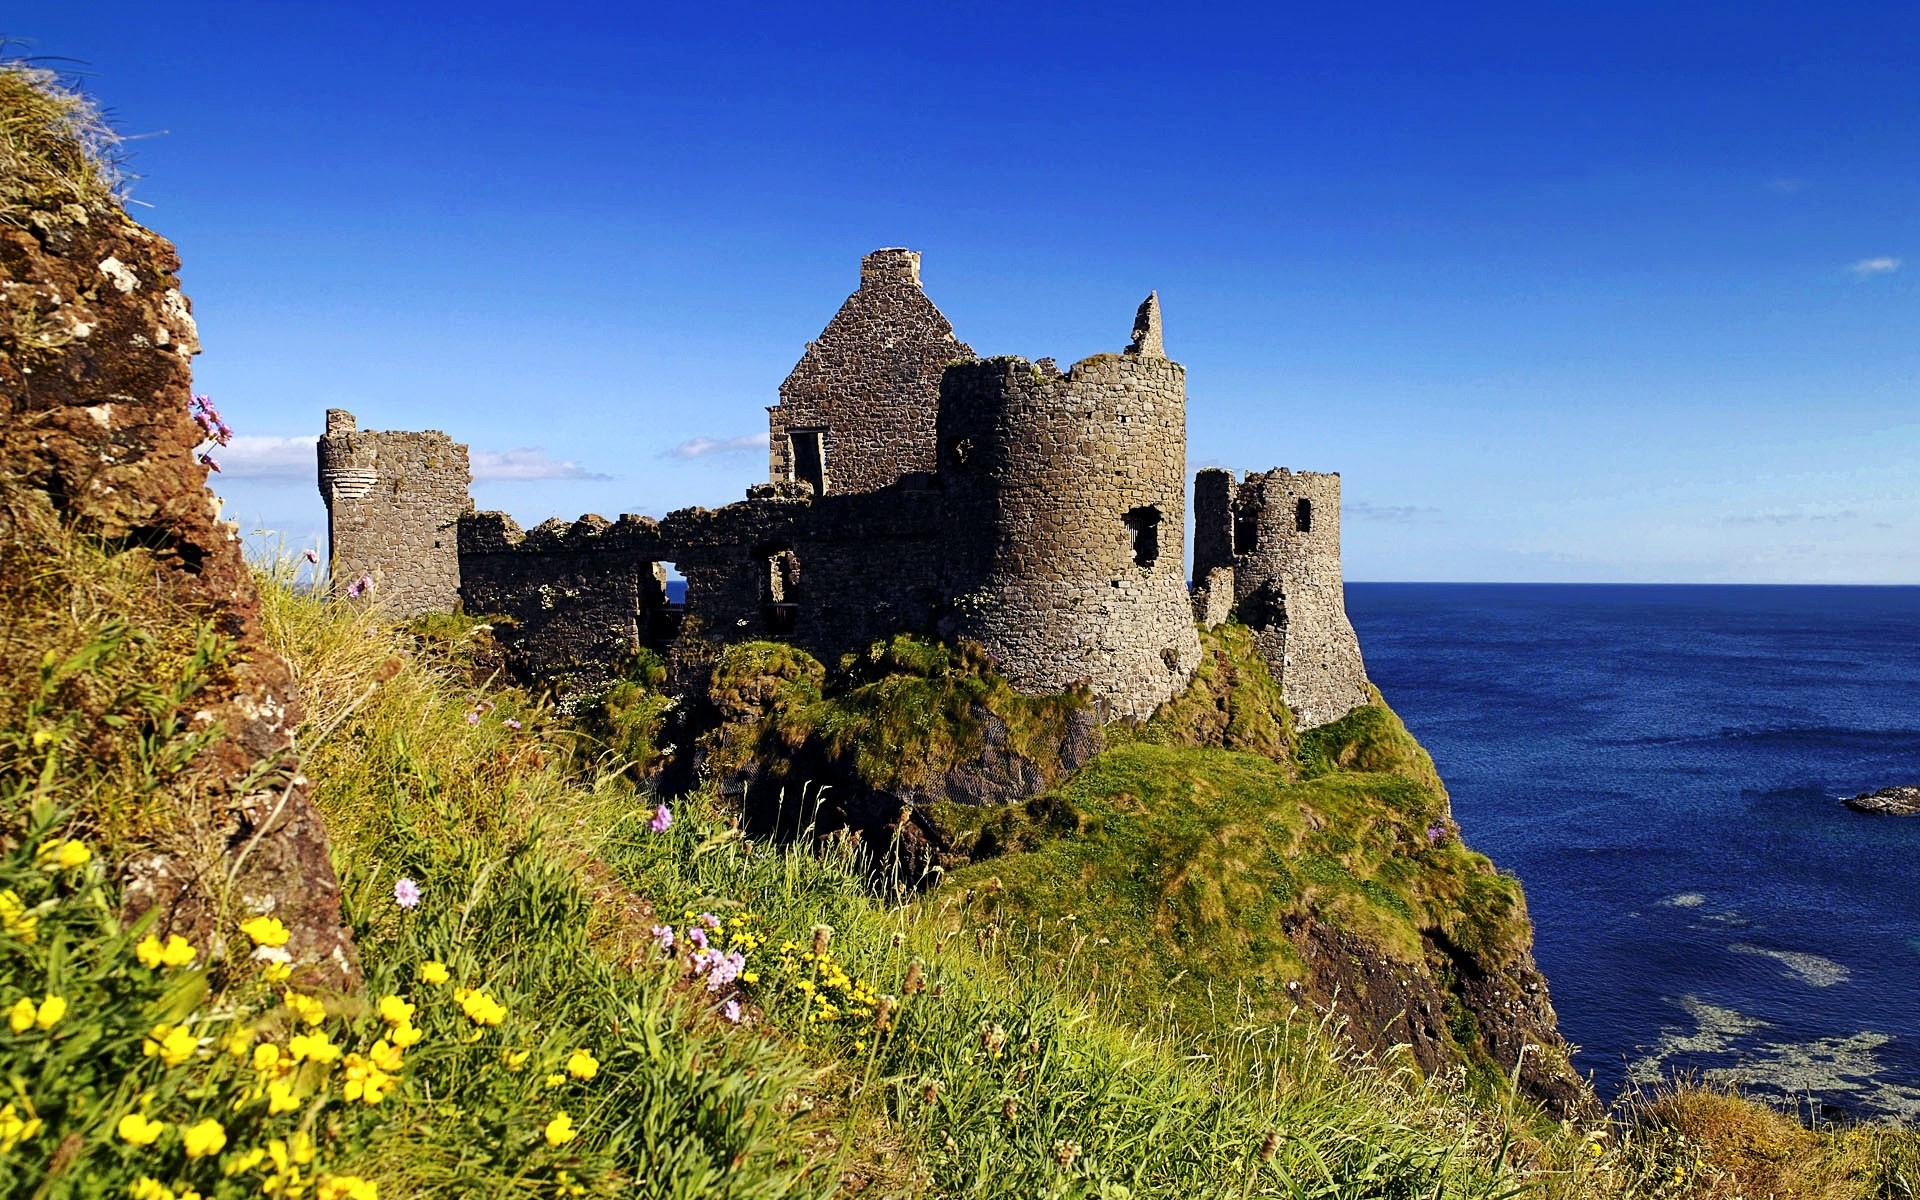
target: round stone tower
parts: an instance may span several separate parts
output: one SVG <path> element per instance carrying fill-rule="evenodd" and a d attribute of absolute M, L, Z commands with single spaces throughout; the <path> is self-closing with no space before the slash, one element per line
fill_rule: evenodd
<path fill-rule="evenodd" d="M 1185 436 L 1183 368 L 1160 355 L 1157 305 L 1150 298 L 1127 355 L 1095 355 L 1062 374 L 1047 361 L 1001 358 L 955 364 L 944 373 L 938 421 L 939 476 L 947 498 L 949 588 L 955 613 L 948 632 L 982 642 L 1017 688 L 1054 692 L 1082 682 L 1091 688 L 1104 719 L 1143 719 L 1188 683 L 1201 655 L 1184 578 Z"/>

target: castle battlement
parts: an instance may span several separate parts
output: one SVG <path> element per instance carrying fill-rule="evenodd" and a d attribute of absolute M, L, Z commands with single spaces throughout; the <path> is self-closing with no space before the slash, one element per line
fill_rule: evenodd
<path fill-rule="evenodd" d="M 1201 656 L 1196 625 L 1245 620 L 1305 728 L 1334 719 L 1367 700 L 1367 680 L 1341 594 L 1338 475 L 1204 471 L 1194 481 L 1194 586 L 1186 577 L 1186 369 L 1166 356 L 1158 295 L 1141 303 L 1125 350 L 1088 356 L 1062 372 L 1051 359 L 976 358 L 921 289 L 919 254 L 891 247 L 864 256 L 858 285 L 784 382 L 769 414 L 770 478 L 733 505 L 678 510 L 661 517 L 553 519 L 524 532 L 506 513 L 473 513 L 466 497 L 466 451 L 441 433 L 359 433 L 351 414 L 330 410 L 319 456 L 338 580 L 372 573 L 380 601 L 404 612 L 453 607 L 512 618 L 500 631 L 513 668 L 526 682 L 604 680 L 644 647 L 667 655 L 678 680 L 695 680 L 723 644 L 764 637 L 790 641 L 828 661 L 899 632 L 978 641 L 1018 688 L 1038 692 L 1088 687 L 1105 719 L 1143 719 L 1188 684 Z M 669 564 L 687 579 L 684 603 L 669 603 L 665 586 Z"/>

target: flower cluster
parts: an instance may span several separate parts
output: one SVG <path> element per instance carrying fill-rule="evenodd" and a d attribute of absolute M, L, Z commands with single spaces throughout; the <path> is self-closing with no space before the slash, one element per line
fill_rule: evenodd
<path fill-rule="evenodd" d="M 212 453 L 212 446 L 225 447 L 231 442 L 233 431 L 224 421 L 208 395 L 194 394 L 189 405 L 189 414 L 201 432 L 201 444 L 206 447 L 197 453 L 198 460 L 216 473 L 222 469 Z"/>

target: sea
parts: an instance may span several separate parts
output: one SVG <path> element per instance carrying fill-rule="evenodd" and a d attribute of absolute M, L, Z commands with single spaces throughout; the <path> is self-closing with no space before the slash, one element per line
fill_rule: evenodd
<path fill-rule="evenodd" d="M 1920 817 L 1867 816 L 1846 809 L 1841 798 L 1892 784 L 1920 784 L 1920 588 L 1349 583 L 1346 598 L 1372 680 L 1436 760 L 1466 842 L 1523 882 L 1535 928 L 1535 951 L 1577 1065 L 1608 1099 L 1674 1077 L 1726 1082 L 1824 1118 L 1920 1119 Z"/>

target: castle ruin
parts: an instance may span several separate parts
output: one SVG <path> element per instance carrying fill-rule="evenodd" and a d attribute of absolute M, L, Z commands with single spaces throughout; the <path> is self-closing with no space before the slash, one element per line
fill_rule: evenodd
<path fill-rule="evenodd" d="M 1157 296 L 1141 305 L 1125 352 L 1095 355 L 1062 372 L 1051 359 L 977 358 L 921 289 L 918 253 L 891 247 L 863 259 L 859 286 L 801 358 L 769 410 L 769 480 L 732 505 L 645 517 L 554 519 L 525 532 L 505 513 L 471 511 L 465 450 L 442 433 L 361 433 L 350 414 L 330 410 L 319 451 L 336 583 L 370 575 L 376 601 L 399 615 L 454 608 L 509 617 L 498 630 L 513 668 L 527 682 L 601 682 L 645 648 L 665 655 L 679 684 L 694 685 L 723 645 L 750 639 L 786 640 L 828 662 L 900 632 L 979 642 L 1017 688 L 1037 693 L 1087 687 L 1103 720 L 1144 719 L 1188 684 L 1202 654 L 1196 627 L 1236 618 L 1248 624 L 1304 728 L 1333 721 L 1369 699 L 1365 670 L 1341 594 L 1338 476 L 1275 471 L 1236 483 L 1228 471 L 1204 470 L 1195 481 L 1194 585 L 1186 581 L 1185 369 L 1166 357 Z M 671 602 L 665 585 L 669 563 L 687 580 L 684 602 Z"/>

